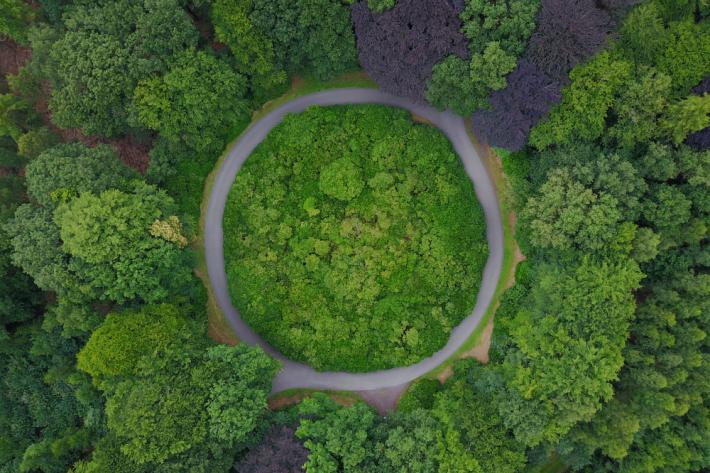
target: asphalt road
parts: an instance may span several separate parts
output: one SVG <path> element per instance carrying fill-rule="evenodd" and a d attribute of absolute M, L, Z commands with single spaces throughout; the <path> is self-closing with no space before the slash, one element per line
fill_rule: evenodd
<path fill-rule="evenodd" d="M 319 92 L 297 98 L 277 108 L 253 124 L 233 146 L 218 172 L 210 195 L 205 222 L 205 249 L 209 277 L 218 303 L 240 340 L 251 345 L 258 345 L 283 363 L 283 368 L 273 380 L 273 393 L 293 388 L 305 388 L 358 391 L 371 390 L 384 390 L 405 384 L 432 370 L 448 359 L 467 339 L 477 326 L 492 300 L 501 271 L 503 254 L 503 235 L 500 211 L 494 186 L 466 132 L 463 119 L 450 112 L 439 112 L 432 108 L 373 89 L 343 88 Z M 474 309 L 452 332 L 446 345 L 430 357 L 409 366 L 365 373 L 319 372 L 304 364 L 288 360 L 269 345 L 242 320 L 237 309 L 232 305 L 227 287 L 223 249 L 223 215 L 228 193 L 241 166 L 255 148 L 288 113 L 298 113 L 313 105 L 362 104 L 367 103 L 383 104 L 403 108 L 430 121 L 448 137 L 472 181 L 486 219 L 489 256 Z"/>

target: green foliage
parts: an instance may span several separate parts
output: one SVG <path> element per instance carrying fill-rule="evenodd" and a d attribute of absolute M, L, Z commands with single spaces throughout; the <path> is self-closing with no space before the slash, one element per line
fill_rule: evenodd
<path fill-rule="evenodd" d="M 25 2 L 21 0 L 0 0 L 0 9 L 3 13 L 0 17 L 0 35 L 9 37 L 21 43 L 26 43 L 26 30 L 29 24 L 34 18 L 34 13 L 31 7 Z"/>
<path fill-rule="evenodd" d="M 589 420 L 613 394 L 611 382 L 617 377 L 623 363 L 621 352 L 628 333 L 634 310 L 634 302 L 630 291 L 637 288 L 642 275 L 636 265 L 626 260 L 620 263 L 597 262 L 585 257 L 580 264 L 571 268 L 547 267 L 540 268 L 530 297 L 532 305 L 519 311 L 510 333 L 514 345 L 503 365 L 503 370 L 508 373 L 507 392 L 501 401 L 500 413 L 506 424 L 514 430 L 516 438 L 528 445 L 536 445 L 542 441 L 556 442 L 578 422 Z"/>
<path fill-rule="evenodd" d="M 38 41 L 32 45 L 43 56 L 49 56 L 49 61 L 43 65 L 54 86 L 50 106 L 55 122 L 62 127 L 81 127 L 86 133 L 115 136 L 127 131 L 130 105 L 137 82 L 153 73 L 165 71 L 174 54 L 194 46 L 197 41 L 197 31 L 175 0 L 144 1 L 136 2 L 122 0 L 80 4 L 70 9 L 63 19 L 68 30 L 56 41 L 47 43 Z"/>
<path fill-rule="evenodd" d="M 238 71 L 250 78 L 250 87 L 257 102 L 262 102 L 282 92 L 287 84 L 287 74 L 297 73 L 311 75 L 320 80 L 327 80 L 343 72 L 354 69 L 357 64 L 357 52 L 350 22 L 349 8 L 337 2 L 330 0 L 250 0 L 228 1 L 218 0 L 212 3 L 211 14 L 217 38 L 229 47 L 235 58 Z"/>
<path fill-rule="evenodd" d="M 427 378 L 423 378 L 414 382 L 407 390 L 398 402 L 397 406 L 398 412 L 409 412 L 418 409 L 432 409 L 435 394 L 441 391 L 441 383 L 437 380 Z"/>
<path fill-rule="evenodd" d="M 498 411 L 498 403 L 480 379 L 485 372 L 469 363 L 461 363 L 456 366 L 456 375 L 442 386 L 436 380 L 427 380 L 437 385 L 436 393 L 430 392 L 426 407 L 421 405 L 380 418 L 366 405 L 358 403 L 348 408 L 342 408 L 323 395 L 316 395 L 301 402 L 294 411 L 300 422 L 296 433 L 310 452 L 305 467 L 305 471 L 315 473 L 344 471 L 353 473 L 380 472 L 403 473 L 434 473 L 453 472 L 482 473 L 492 471 L 507 473 L 521 472 L 525 464 L 524 448 L 504 426 Z M 420 382 L 415 386 L 430 386 L 433 384 Z"/>
<path fill-rule="evenodd" d="M 46 127 L 40 127 L 42 128 L 33 129 L 22 135 L 17 139 L 18 154 L 29 159 L 34 159 L 45 151 L 58 144 L 59 140 L 56 134 Z"/>
<path fill-rule="evenodd" d="M 172 351 L 177 351 L 182 347 L 194 342 L 195 333 L 199 333 L 201 324 L 182 316 L 177 306 L 165 305 L 147 306 L 140 310 L 109 314 L 100 326 L 92 334 L 90 338 L 77 357 L 77 367 L 91 376 L 97 384 L 106 379 L 135 376 L 141 372 L 140 362 L 144 358 L 155 356 L 159 358 Z"/>
<path fill-rule="evenodd" d="M 275 61 L 279 68 L 291 73 L 304 73 L 312 76 L 319 80 L 327 80 L 341 73 L 354 69 L 357 65 L 357 52 L 350 19 L 350 10 L 339 2 L 328 0 L 253 0 L 253 9 L 250 13 L 250 19 L 254 26 L 272 41 Z"/>
<path fill-rule="evenodd" d="M 531 197 L 528 201 L 521 216 L 528 221 L 530 233 L 530 241 L 534 246 L 559 250 L 568 250 L 574 248 L 578 251 L 600 251 L 618 242 L 619 237 L 616 228 L 622 217 L 615 198 L 605 193 L 598 194 L 577 181 L 565 170 L 557 169 L 550 173 L 548 180 L 539 188 L 539 194 Z"/>
<path fill-rule="evenodd" d="M 437 395 L 432 413 L 442 423 L 444 432 L 439 444 L 440 465 L 446 465 L 449 469 L 440 467 L 439 471 L 458 471 L 516 473 L 522 470 L 526 462 L 524 446 L 507 429 L 499 412 L 498 400 L 485 387 L 485 372 L 471 361 L 466 361 L 455 366 L 455 376 L 447 382 L 441 393 Z"/>
<path fill-rule="evenodd" d="M 608 112 L 614 101 L 614 97 L 628 81 L 631 73 L 631 64 L 607 52 L 602 52 L 587 63 L 574 68 L 570 73 L 571 84 L 562 91 L 562 102 L 553 108 L 545 119 L 534 127 L 530 135 L 530 144 L 541 150 L 553 144 L 567 144 L 580 140 L 594 140 L 600 137 L 604 131 Z"/>
<path fill-rule="evenodd" d="M 470 76 L 470 66 L 465 60 L 454 55 L 450 55 L 433 67 L 432 76 L 426 87 L 426 100 L 439 109 L 445 109 L 449 108 L 459 115 L 469 114 L 482 104 L 476 86 Z"/>
<path fill-rule="evenodd" d="M 361 171 L 358 165 L 348 158 L 342 158 L 332 162 L 321 169 L 319 180 L 319 189 L 325 194 L 336 199 L 341 200 L 346 202 L 351 201 L 361 193 L 365 184 L 362 179 L 361 175 Z M 386 176 L 382 175 L 373 177 L 370 183 L 377 185 L 382 180 L 385 186 L 391 184 L 391 179 L 377 179 Z"/>
<path fill-rule="evenodd" d="M 609 136 L 613 137 L 621 146 L 631 146 L 636 143 L 644 143 L 661 136 L 662 129 L 659 125 L 659 120 L 667 110 L 672 81 L 669 76 L 651 69 L 642 69 L 642 77 L 629 83 L 621 91 L 613 106 L 617 119 L 616 123 L 609 130 Z"/>
<path fill-rule="evenodd" d="M 631 11 L 620 29 L 619 40 L 612 51 L 599 54 L 588 62 L 574 68 L 570 74 L 571 84 L 562 91 L 563 99 L 532 131 L 529 142 L 539 150 L 555 144 L 566 144 L 581 140 L 593 141 L 603 137 L 609 143 L 628 147 L 651 140 L 671 140 L 679 144 L 691 133 L 707 126 L 707 99 L 696 96 L 686 98 L 691 89 L 705 77 L 710 69 L 710 23 L 706 21 L 697 23 L 691 19 L 669 22 L 663 18 L 658 2 L 646 2 Z"/>
<path fill-rule="evenodd" d="M 271 96 L 275 95 L 287 85 L 287 74 L 275 64 L 273 43 L 266 33 L 257 28 L 249 17 L 254 5 L 254 0 L 214 0 L 211 7 L 211 18 L 214 26 L 217 39 L 227 45 L 234 56 L 239 72 L 249 76 L 251 89 L 257 101 L 262 101 Z"/>
<path fill-rule="evenodd" d="M 72 464 L 89 450 L 91 439 L 100 430 L 101 404 L 97 396 L 72 367 L 73 356 L 76 350 L 76 343 L 71 340 L 64 340 L 55 332 L 45 332 L 36 322 L 30 322 L 12 327 L 10 343 L 0 349 L 0 435 L 0 471 L 9 473 L 20 472 L 66 472 Z"/>
<path fill-rule="evenodd" d="M 0 94 L 0 136 L 8 136 L 17 141 L 29 128 L 29 123 L 34 119 L 30 103 L 21 97 L 11 94 Z"/>
<path fill-rule="evenodd" d="M 72 257 L 70 265 L 78 279 L 79 289 L 89 297 L 116 301 L 120 303 L 136 299 L 151 302 L 163 301 L 184 289 L 190 283 L 190 268 L 185 254 L 178 246 L 163 239 L 154 237 L 150 233 L 150 226 L 157 220 L 174 215 L 174 204 L 164 192 L 136 180 L 130 193 L 110 189 L 99 194 L 83 193 L 76 198 L 60 205 L 55 212 L 54 219 L 59 228 L 64 251 Z"/>
<path fill-rule="evenodd" d="M 535 26 L 535 16 L 539 7 L 539 1 L 516 0 L 510 1 L 495 0 L 497 1 L 469 0 L 460 15 L 463 22 L 462 32 L 469 40 L 469 47 L 471 58 L 468 64 L 462 59 L 456 56 L 449 56 L 434 66 L 431 78 L 427 84 L 426 97 L 429 102 L 439 109 L 450 109 L 461 115 L 468 115 L 478 109 L 487 107 L 489 93 L 502 89 L 507 85 L 506 76 L 515 68 L 517 59 L 522 53 Z"/>
<path fill-rule="evenodd" d="M 169 140 L 180 141 L 186 146 L 198 153 L 216 153 L 223 148 L 225 139 L 234 129 L 244 127 L 249 120 L 248 106 L 244 99 L 246 85 L 245 80 L 225 63 L 207 53 L 199 51 L 187 51 L 176 56 L 165 76 L 152 78 L 139 82 L 134 94 L 137 119 L 143 126 L 156 131 Z"/>
<path fill-rule="evenodd" d="M 79 353 L 79 368 L 89 370 L 107 397 L 106 411 L 108 428 L 121 453 L 130 461 L 151 471 L 227 471 L 231 465 L 231 455 L 263 419 L 272 378 L 278 369 L 278 365 L 259 350 L 241 344 L 234 347 L 211 345 L 184 313 L 170 305 L 147 307 L 140 311 L 111 315 L 91 337 L 85 348 Z M 108 462 L 107 455 L 118 455 L 110 443 L 87 467 L 87 471 L 95 471 L 97 462 Z M 135 338 L 136 333 L 147 335 L 147 339 Z"/>
<path fill-rule="evenodd" d="M 375 412 L 363 403 L 358 403 L 348 409 L 341 409 L 332 401 L 322 396 L 317 396 L 305 400 L 298 406 L 298 414 L 303 417 L 296 432 L 298 438 L 305 440 L 304 444 L 311 452 L 304 468 L 307 473 L 336 472 L 340 471 L 339 464 L 347 471 L 362 471 L 376 460 L 371 437 L 378 420 Z"/>
<path fill-rule="evenodd" d="M 659 70 L 669 75 L 673 80 L 673 89 L 677 97 L 681 97 L 706 77 L 710 68 L 710 22 L 706 21 L 696 23 L 691 19 L 682 22 L 671 23 L 664 37 L 663 49 L 654 61 Z"/>
<path fill-rule="evenodd" d="M 679 98 L 686 94 L 706 76 L 710 67 L 710 23 L 706 21 L 696 22 L 691 8 L 683 9 L 682 2 L 667 2 L 663 0 L 645 2 L 632 10 L 620 28 L 619 41 L 620 48 L 626 56 L 636 63 L 654 67 L 673 79 L 673 98 Z M 675 9 L 682 14 L 671 13 L 668 8 L 672 4 Z"/>
<path fill-rule="evenodd" d="M 136 173 L 131 170 L 119 161 L 113 149 L 103 144 L 92 149 L 76 143 L 59 145 L 45 151 L 27 165 L 26 170 L 26 180 L 29 195 L 40 204 L 49 208 L 56 207 L 63 199 L 76 196 L 84 192 L 99 193 L 111 189 L 126 189 L 130 179 L 137 177 Z"/>
<path fill-rule="evenodd" d="M 708 326 L 707 317 L 697 316 L 708 311 L 707 276 L 671 271 L 649 285 L 649 296 L 638 308 L 630 342 L 624 350 L 625 364 L 616 387 L 620 394 L 588 423 L 583 424 L 573 431 L 563 449 L 592 452 L 597 449 L 629 471 L 638 472 L 643 471 L 640 466 L 645 463 L 656 471 L 676 465 L 679 469 L 688 462 L 701 461 L 697 447 L 692 446 L 696 439 L 693 424 L 707 422 L 708 417 L 702 406 L 704 394 L 707 390 L 707 363 L 698 355 L 706 341 Z M 654 454 L 648 448 L 667 449 L 670 444 L 678 451 L 664 459 Z M 668 429 L 669 425 L 684 425 L 686 430 L 674 433 Z M 618 466 L 614 463 L 602 472 Z"/>
<path fill-rule="evenodd" d="M 710 126 L 710 94 L 707 93 L 702 96 L 693 95 L 672 105 L 668 110 L 661 124 L 675 144 L 681 144 L 689 134 L 701 130 Z"/>
<path fill-rule="evenodd" d="M 373 12 L 377 13 L 381 13 L 394 7 L 396 3 L 396 0 L 368 0 L 368 6 Z"/>
<path fill-rule="evenodd" d="M 493 42 L 500 42 L 501 49 L 515 56 L 519 56 L 524 50 L 528 39 L 535 27 L 535 17 L 539 8 L 539 1 L 515 0 L 511 1 L 493 0 L 468 0 L 460 16 L 464 23 L 462 31 L 469 40 L 470 51 L 483 51 Z"/>
<path fill-rule="evenodd" d="M 18 208 L 13 219 L 6 224 L 5 229 L 12 245 L 12 259 L 13 263 L 23 269 L 27 274 L 31 276 L 38 287 L 45 290 L 59 291 L 73 280 L 68 268 L 68 263 L 65 255 L 61 248 L 61 242 L 58 229 L 52 218 L 52 212 L 47 209 L 35 207 L 29 204 L 24 204 Z"/>
<path fill-rule="evenodd" d="M 287 116 L 249 158 L 238 174 L 225 210 L 225 249 L 227 274 L 232 298 L 252 327 L 289 357 L 307 361 L 320 369 L 343 369 L 360 371 L 412 363 L 442 347 L 451 329 L 472 309 L 487 251 L 484 220 L 467 175 L 446 139 L 433 128 L 413 124 L 404 111 L 369 105 L 309 109 L 302 114 Z"/>

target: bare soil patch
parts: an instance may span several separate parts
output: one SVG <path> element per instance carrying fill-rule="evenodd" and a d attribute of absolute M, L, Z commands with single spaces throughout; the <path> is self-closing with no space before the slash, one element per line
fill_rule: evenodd
<path fill-rule="evenodd" d="M 31 57 L 31 49 L 20 45 L 11 39 L 0 40 L 0 75 L 15 75 Z"/>
<path fill-rule="evenodd" d="M 283 395 L 278 394 L 269 399 L 268 404 L 269 409 L 273 410 L 277 410 L 294 405 L 300 402 L 304 399 L 312 396 L 314 393 L 319 391 L 304 391 Z M 333 401 L 345 407 L 350 407 L 358 401 L 357 396 L 341 394 L 334 392 L 325 392 Z"/>
<path fill-rule="evenodd" d="M 63 142 L 79 141 L 87 146 L 92 147 L 102 144 L 106 144 L 112 146 L 116 151 L 120 160 L 125 164 L 143 174 L 147 171 L 149 160 L 149 154 L 152 144 L 152 138 L 146 142 L 137 140 L 134 136 L 129 135 L 116 139 L 109 139 L 97 136 L 89 136 L 84 134 L 81 129 L 75 128 L 70 128 L 66 129 L 57 127 L 51 120 L 52 115 L 48 103 L 51 92 L 51 88 L 49 84 L 45 82 L 42 86 L 42 92 L 35 105 L 35 109 L 42 118 L 43 123 L 58 135 Z"/>

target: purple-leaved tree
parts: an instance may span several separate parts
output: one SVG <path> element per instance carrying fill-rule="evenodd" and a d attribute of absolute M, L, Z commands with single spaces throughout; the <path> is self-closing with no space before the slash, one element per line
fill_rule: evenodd
<path fill-rule="evenodd" d="M 710 127 L 707 127 L 699 131 L 689 135 L 686 140 L 686 144 L 687 144 L 700 151 L 710 149 Z M 697 86 L 692 90 L 695 95 L 710 94 L 710 76 L 708 76 Z"/>
<path fill-rule="evenodd" d="M 431 76 L 433 66 L 446 56 L 453 54 L 467 58 L 467 40 L 460 31 L 462 24 L 458 17 L 459 9 L 449 0 L 398 0 L 395 7 L 380 14 L 375 14 L 368 9 L 367 0 L 362 0 L 352 6 L 352 17 L 357 39 L 358 52 L 361 65 L 383 90 L 396 95 L 407 97 L 423 102 L 426 83 Z"/>
<path fill-rule="evenodd" d="M 537 22 L 537 27 L 530 39 L 526 54 L 530 60 L 536 64 L 549 76 L 563 83 L 568 83 L 568 72 L 576 65 L 602 49 L 607 43 L 607 37 L 613 26 L 613 22 L 608 12 L 597 7 L 595 0 L 542 0 Z"/>
<path fill-rule="evenodd" d="M 492 93 L 490 100 L 491 106 L 489 110 L 479 110 L 472 115 L 473 127 L 487 144 L 515 151 L 520 150 L 525 146 L 530 129 L 546 114 L 550 107 L 559 102 L 561 98 L 561 84 L 556 80 L 551 78 L 541 70 L 538 66 L 527 60 L 521 59 L 517 67 L 508 77 L 508 86 L 504 89 Z"/>
<path fill-rule="evenodd" d="M 235 465 L 235 470 L 239 473 L 299 473 L 304 471 L 302 466 L 306 463 L 309 451 L 303 446 L 302 442 L 295 437 L 294 429 L 288 426 L 274 426 L 267 434 L 262 443 L 251 449 L 241 461 Z"/>

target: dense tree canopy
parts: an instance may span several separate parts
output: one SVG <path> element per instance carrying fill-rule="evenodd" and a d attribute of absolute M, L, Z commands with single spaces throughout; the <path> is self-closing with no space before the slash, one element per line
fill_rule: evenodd
<path fill-rule="evenodd" d="M 31 7 L 26 3 L 20 0 L 2 0 L 0 3 L 0 9 L 4 13 L 0 18 L 0 35 L 9 37 L 21 42 L 25 42 L 26 38 L 26 30 L 28 25 L 34 17 L 34 13 Z"/>
<path fill-rule="evenodd" d="M 586 473 L 691 473 L 710 469 L 708 232 L 710 187 L 710 6 L 706 0 L 274 0 L 37 0 L 0 0 L 0 413 L 0 473 L 182 473 L 306 471 L 310 473 L 521 473 L 564 470 Z M 283 409 L 267 411 L 267 397 L 278 365 L 256 348 L 216 345 L 207 338 L 206 290 L 191 274 L 190 246 L 196 239 L 204 181 L 225 143 L 243 130 L 253 109 L 283 93 L 291 78 L 294 94 L 327 86 L 320 82 L 356 68 L 358 55 L 365 70 L 386 90 L 473 117 L 474 130 L 489 144 L 517 151 L 502 152 L 501 205 L 525 257 L 496 311 L 488 365 L 460 361 L 439 376 L 416 381 L 393 412 L 382 417 L 349 394 L 333 396 L 347 408 L 320 394 Z M 411 123 L 406 113 L 375 107 L 310 110 L 285 120 L 240 174 L 226 219 L 248 228 L 240 244 L 252 252 L 230 276 L 242 274 L 242 308 L 306 356 L 325 355 L 350 370 L 407 363 L 435 350 L 471 305 L 485 253 L 482 222 L 467 179 L 445 140 L 431 129 Z M 121 164 L 151 150 L 147 181 Z M 210 313 L 210 334 L 223 338 L 222 329 Z M 268 277 L 277 289 L 262 290 Z M 290 311 L 274 309 L 286 300 Z"/>
<path fill-rule="evenodd" d="M 135 89 L 134 97 L 137 119 L 143 126 L 159 132 L 162 137 L 179 142 L 199 153 L 210 152 L 217 153 L 223 147 L 227 134 L 246 125 L 249 119 L 248 105 L 244 99 L 246 92 L 246 83 L 243 77 L 235 72 L 225 63 L 207 53 L 199 51 L 186 51 L 178 55 L 165 75 L 141 81 Z"/>
<path fill-rule="evenodd" d="M 38 43 L 33 46 L 51 58 L 46 66 L 54 88 L 50 105 L 56 123 L 64 127 L 78 127 L 91 134 L 114 136 L 127 131 L 129 110 L 134 88 L 139 80 L 153 73 L 165 71 L 173 55 L 197 44 L 197 31 L 176 0 L 168 0 L 131 2 L 127 0 L 78 4 L 67 11 L 64 20 L 67 30 L 52 43 Z M 48 46 L 49 52 L 41 51 Z"/>
<path fill-rule="evenodd" d="M 114 150 L 106 146 L 99 146 L 91 149 L 79 144 L 68 144 L 54 147 L 44 152 L 30 162 L 26 168 L 26 178 L 28 194 L 42 206 L 52 208 L 69 198 L 85 192 L 99 193 L 111 189 L 123 189 L 127 187 L 130 179 L 137 175 L 129 169 L 118 160 Z"/>
<path fill-rule="evenodd" d="M 274 55 L 277 66 L 290 73 L 306 73 L 323 80 L 328 79 L 354 68 L 357 62 L 354 36 L 350 20 L 349 9 L 338 2 L 330 0 L 255 0 L 250 18 L 256 28 L 264 33 L 271 41 L 274 46 Z"/>
<path fill-rule="evenodd" d="M 190 466 L 188 470 L 201 472 L 228 471 L 235 448 L 244 443 L 264 415 L 271 379 L 277 369 L 276 363 L 260 351 L 241 344 L 234 347 L 214 346 L 194 327 L 197 323 L 172 305 L 147 306 L 140 311 L 112 314 L 93 334 L 78 356 L 80 369 L 89 371 L 106 396 L 107 427 L 120 447 L 120 455 L 136 464 L 150 466 L 156 471 L 171 471 L 170 465 L 185 462 Z M 145 332 L 149 339 L 136 340 L 135 334 Z M 105 461 L 99 451 L 91 463 Z"/>
<path fill-rule="evenodd" d="M 174 204 L 164 192 L 134 179 L 135 175 L 117 160 L 113 151 L 106 147 L 89 148 L 76 144 L 58 146 L 45 151 L 27 167 L 28 194 L 37 202 L 21 206 L 6 227 L 13 246 L 13 261 L 33 277 L 39 287 L 85 299 L 123 302 L 131 300 L 158 301 L 166 300 L 175 291 L 184 290 L 190 281 L 189 259 L 183 249 L 184 243 Z"/>
<path fill-rule="evenodd" d="M 364 370 L 411 363 L 443 346 L 450 331 L 472 307 L 487 254 L 482 213 L 475 200 L 473 188 L 448 141 L 434 129 L 412 123 L 403 111 L 380 106 L 320 107 L 285 119 L 240 169 L 225 210 L 225 255 L 231 293 L 245 320 L 288 356 L 308 361 L 318 368 Z"/>
<path fill-rule="evenodd" d="M 560 101 L 560 83 L 545 74 L 539 67 L 525 59 L 521 59 L 517 67 L 507 78 L 507 87 L 492 93 L 490 99 L 490 109 L 483 109 L 474 113 L 472 117 L 474 129 L 482 135 L 488 144 L 510 150 L 519 151 L 526 145 L 530 129 L 546 114 L 550 107 Z"/>
<path fill-rule="evenodd" d="M 538 1 L 519 0 L 509 1 L 493 1 L 473 0 L 467 2 L 465 8 L 460 14 L 463 24 L 462 31 L 468 39 L 468 46 L 471 57 L 467 68 L 461 59 L 451 55 L 434 67 L 432 77 L 427 89 L 427 100 L 438 108 L 449 108 L 462 115 L 468 115 L 477 109 L 485 107 L 490 92 L 502 89 L 506 86 L 506 77 L 515 67 L 517 58 L 521 55 L 535 26 L 535 18 L 539 5 Z"/>
<path fill-rule="evenodd" d="M 531 60 L 539 66 L 548 76 L 562 82 L 566 82 L 568 71 L 582 61 L 600 50 L 606 45 L 607 37 L 612 25 L 611 18 L 607 12 L 597 7 L 597 3 L 593 0 L 541 0 L 541 7 L 539 16 L 537 20 L 537 28 L 531 37 L 527 53 Z"/>
<path fill-rule="evenodd" d="M 128 193 L 113 189 L 98 194 L 84 193 L 57 208 L 54 219 L 59 228 L 64 251 L 72 257 L 70 266 L 77 276 L 80 290 L 93 297 L 121 302 L 137 299 L 149 302 L 165 301 L 175 288 L 184 287 L 191 277 L 184 254 L 176 243 L 164 237 L 153 235 L 151 231 L 153 224 L 172 216 L 172 202 L 164 193 L 147 185 L 137 185 Z"/>

